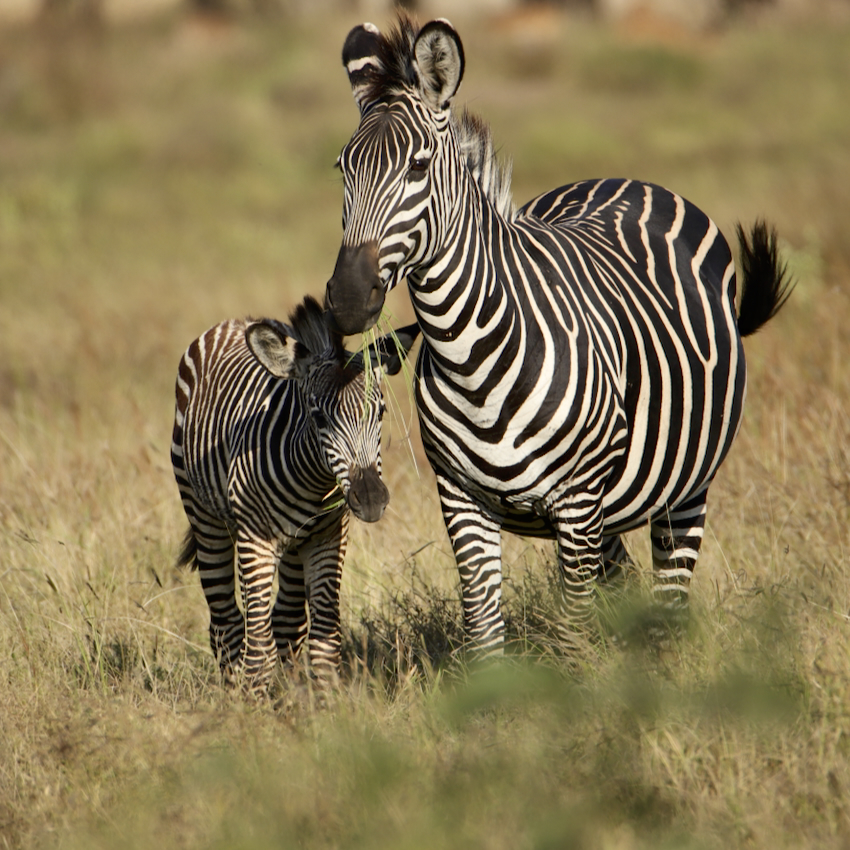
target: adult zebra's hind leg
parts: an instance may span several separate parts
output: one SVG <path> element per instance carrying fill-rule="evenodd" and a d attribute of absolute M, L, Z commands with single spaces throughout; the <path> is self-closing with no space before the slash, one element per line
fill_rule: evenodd
<path fill-rule="evenodd" d="M 621 535 L 610 535 L 603 537 L 602 548 L 602 567 L 600 572 L 599 583 L 603 591 L 600 595 L 599 614 L 603 631 L 612 642 L 622 647 L 629 645 L 637 635 L 642 643 L 644 639 L 643 633 L 647 613 L 645 605 L 635 605 L 636 599 L 632 592 L 634 585 L 629 586 L 629 576 L 638 568 L 626 548 Z"/>
<path fill-rule="evenodd" d="M 650 526 L 654 572 L 653 594 L 657 608 L 656 613 L 656 630 L 660 635 L 669 628 L 680 628 L 686 624 L 689 612 L 689 587 L 702 541 L 705 521 L 707 489 L 707 484 L 702 490 L 691 496 L 684 502 L 655 517 Z"/>

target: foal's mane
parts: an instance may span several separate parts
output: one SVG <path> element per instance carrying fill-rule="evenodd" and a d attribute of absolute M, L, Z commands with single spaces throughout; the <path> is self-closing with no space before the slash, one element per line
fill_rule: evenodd
<path fill-rule="evenodd" d="M 340 365 L 344 365 L 347 359 L 343 344 L 343 339 L 341 335 L 332 331 L 327 324 L 325 316 L 326 310 L 314 297 L 308 295 L 289 315 L 289 321 L 294 337 L 306 348 L 315 355 L 323 355 L 330 352 Z"/>

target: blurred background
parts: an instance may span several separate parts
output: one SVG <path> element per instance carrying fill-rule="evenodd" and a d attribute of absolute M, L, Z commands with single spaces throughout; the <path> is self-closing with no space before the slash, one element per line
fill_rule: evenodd
<path fill-rule="evenodd" d="M 209 326 L 230 316 L 285 316 L 308 293 L 321 297 L 340 245 L 342 185 L 333 165 L 359 118 L 339 56 L 348 29 L 365 20 L 392 26 L 391 3 L 364 0 L 0 0 L 0 673 L 4 742 L 0 754 L 0 847 L 331 847 L 844 847 L 849 843 L 850 580 L 850 0 L 442 0 L 404 4 L 421 19 L 449 16 L 465 43 L 466 74 L 456 101 L 489 120 L 500 156 L 513 159 L 515 203 L 582 178 L 624 176 L 662 183 L 705 209 L 731 241 L 735 224 L 764 217 L 774 225 L 797 289 L 779 317 L 746 344 L 750 383 L 744 426 L 710 493 L 706 536 L 692 591 L 696 628 L 682 646 L 661 658 L 613 645 L 576 679 L 570 666 L 559 685 L 515 679 L 456 702 L 441 671 L 462 678 L 456 572 L 403 378 L 391 382 L 383 461 L 391 504 L 380 524 L 354 524 L 343 584 L 346 677 L 344 695 L 328 716 L 245 707 L 222 692 L 207 645 L 207 611 L 196 576 L 172 567 L 186 525 L 169 462 L 175 369 L 185 347 Z M 548 655 L 539 630 L 555 553 L 551 543 L 510 538 L 505 545 L 506 609 L 517 654 Z M 401 287 L 387 301 L 396 325 L 413 320 L 407 294 Z M 646 576 L 651 560 L 646 532 L 635 532 L 628 541 Z M 788 708 L 792 722 L 776 727 L 762 706 Z"/>

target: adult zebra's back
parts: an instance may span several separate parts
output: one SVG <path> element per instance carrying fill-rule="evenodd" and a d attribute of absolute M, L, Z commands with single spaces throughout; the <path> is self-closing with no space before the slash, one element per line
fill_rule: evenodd
<path fill-rule="evenodd" d="M 500 529 L 557 538 L 565 607 L 577 623 L 588 617 L 595 578 L 617 571 L 627 560 L 620 533 L 650 523 L 659 601 L 673 611 L 683 611 L 703 532 L 707 488 L 739 430 L 747 379 L 740 335 L 754 332 L 777 311 L 788 294 L 773 235 L 762 223 L 740 237 L 743 259 L 741 314 L 735 313 L 736 277 L 730 249 L 714 223 L 692 204 L 659 186 L 628 180 L 587 180 L 548 192 L 514 212 L 507 173 L 496 164 L 488 129 L 474 117 L 451 115 L 450 104 L 464 72 L 461 40 L 446 21 L 434 21 L 419 30 L 404 17 L 398 29 L 385 38 L 370 24 L 353 29 L 342 54 L 361 114 L 360 125 L 338 159 L 345 181 L 343 244 L 327 292 L 333 316 L 346 334 L 369 329 L 380 314 L 386 292 L 405 276 L 424 340 L 418 363 L 417 399 L 423 442 L 436 475 L 444 518 L 460 570 L 466 631 L 482 650 L 499 651 L 502 646 Z"/>
<path fill-rule="evenodd" d="M 231 320 L 212 327 L 189 346 L 179 365 L 171 455 L 173 467 L 190 528 L 180 562 L 196 565 L 210 611 L 210 644 L 226 679 L 243 677 L 252 690 L 263 691 L 278 654 L 283 662 L 293 661 L 308 637 L 311 672 L 324 683 L 337 677 L 340 649 L 339 592 L 350 514 L 372 523 L 380 518 L 390 497 L 381 477 L 382 373 L 396 373 L 416 335 L 402 330 L 396 337 L 379 341 L 371 352 L 372 372 L 368 376 L 361 356 L 344 351 L 341 337 L 329 331 L 321 307 L 308 297 L 291 316 L 289 326 L 273 320 L 251 321 Z M 272 611 L 271 596 L 276 568 L 279 574 L 278 597 Z M 236 604 L 236 585 L 241 585 L 243 610 Z"/>

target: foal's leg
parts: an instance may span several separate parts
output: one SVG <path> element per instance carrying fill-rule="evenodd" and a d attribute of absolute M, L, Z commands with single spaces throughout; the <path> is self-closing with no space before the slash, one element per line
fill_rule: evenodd
<path fill-rule="evenodd" d="M 299 552 L 287 548 L 281 555 L 278 568 L 279 588 L 272 616 L 274 636 L 278 654 L 285 668 L 290 668 L 298 659 L 307 636 L 308 623 L 303 561 Z"/>
<path fill-rule="evenodd" d="M 255 537 L 240 527 L 237 536 L 237 555 L 245 615 L 245 640 L 241 663 L 245 678 L 245 685 L 250 692 L 260 695 L 265 695 L 277 656 L 276 647 L 272 631 L 271 597 L 278 556 L 276 543 Z"/>
<path fill-rule="evenodd" d="M 311 673 L 321 686 L 334 686 L 339 680 L 341 637 L 339 596 L 343 565 L 347 542 L 349 515 L 347 510 L 340 512 L 339 520 L 325 534 L 311 539 L 301 548 L 310 617 L 308 649 Z"/>
<path fill-rule="evenodd" d="M 198 570 L 202 588 L 210 611 L 209 633 L 211 649 L 226 680 L 231 679 L 241 657 L 245 629 L 244 618 L 237 604 L 233 538 L 225 523 L 195 507 L 190 520 L 191 529 L 196 543 L 195 566 Z"/>

